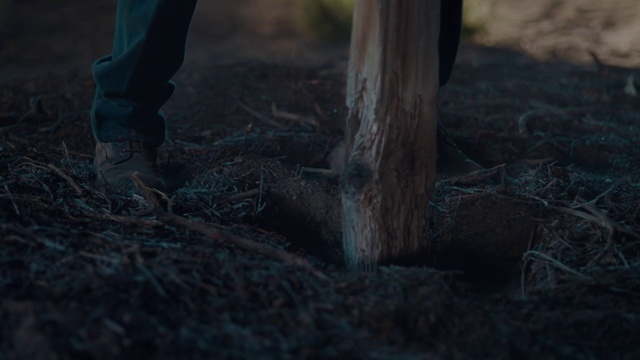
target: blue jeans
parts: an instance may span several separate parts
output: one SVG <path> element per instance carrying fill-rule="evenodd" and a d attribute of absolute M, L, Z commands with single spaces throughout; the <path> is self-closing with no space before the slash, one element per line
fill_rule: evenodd
<path fill-rule="evenodd" d="M 153 147 L 161 146 L 165 136 L 165 119 L 160 109 L 173 93 L 175 86 L 170 80 L 183 62 L 187 34 L 197 0 L 118 0 L 115 35 L 112 54 L 96 61 L 93 67 L 93 73 L 97 88 L 91 113 L 92 129 L 96 140 L 102 142 L 111 142 L 123 140 L 132 140 L 141 142 Z"/>
<path fill-rule="evenodd" d="M 94 78 L 97 86 L 91 116 L 93 134 L 98 142 L 111 142 L 125 140 L 137 141 L 152 147 L 160 146 L 165 140 L 165 119 L 160 108 L 173 94 L 175 87 L 171 79 L 183 62 L 187 34 L 197 0 L 119 0 L 116 17 L 116 28 L 112 54 L 96 61 L 93 67 Z M 460 32 L 462 0 L 442 0 L 441 5 L 441 27 L 439 43 L 440 63 L 440 84 L 444 85 L 449 78 L 458 48 Z"/>

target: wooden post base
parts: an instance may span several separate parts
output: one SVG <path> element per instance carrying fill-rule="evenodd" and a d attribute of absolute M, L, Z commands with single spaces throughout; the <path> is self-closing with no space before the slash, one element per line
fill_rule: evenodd
<path fill-rule="evenodd" d="M 355 5 L 347 93 L 348 116 L 345 137 L 347 164 L 344 170 L 342 205 L 343 243 L 347 266 L 350 270 L 373 270 L 380 264 L 399 263 L 413 259 L 428 250 L 427 227 L 427 200 L 435 184 L 438 75 L 438 41 L 440 0 L 357 0 Z"/>

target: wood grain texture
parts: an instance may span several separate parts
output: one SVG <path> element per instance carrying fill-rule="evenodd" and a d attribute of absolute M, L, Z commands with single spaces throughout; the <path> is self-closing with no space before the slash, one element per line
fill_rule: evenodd
<path fill-rule="evenodd" d="M 426 234 L 428 197 L 433 189 L 436 171 L 436 143 L 438 76 L 438 41 L 440 2 L 436 0 L 358 0 L 355 5 L 347 91 L 347 104 L 349 111 L 345 134 L 347 164 L 344 171 L 342 206 L 343 240 L 348 269 L 359 270 L 373 270 L 378 264 L 401 263 L 413 260 L 429 249 Z"/>

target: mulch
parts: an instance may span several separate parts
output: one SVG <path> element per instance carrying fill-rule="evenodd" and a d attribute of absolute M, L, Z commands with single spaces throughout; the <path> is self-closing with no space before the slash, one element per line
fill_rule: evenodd
<path fill-rule="evenodd" d="M 385 266 L 372 273 L 347 273 L 340 260 L 339 177 L 331 171 L 327 158 L 339 139 L 344 110 L 344 68 L 339 64 L 313 68 L 251 63 L 184 70 L 176 80 L 180 89 L 168 105 L 169 135 L 160 159 L 171 189 L 165 193 L 149 191 L 131 199 L 96 186 L 91 162 L 93 142 L 88 117 L 93 88 L 90 75 L 74 73 L 22 79 L 0 87 L 0 352 L 10 358 L 111 358 L 118 357 L 267 359 L 322 358 L 638 358 L 640 333 L 640 102 L 633 69 L 537 61 L 509 51 L 466 46 L 457 67 L 450 84 L 442 90 L 441 120 L 462 149 L 489 170 L 439 182 L 431 202 L 433 255 L 420 267 Z"/>

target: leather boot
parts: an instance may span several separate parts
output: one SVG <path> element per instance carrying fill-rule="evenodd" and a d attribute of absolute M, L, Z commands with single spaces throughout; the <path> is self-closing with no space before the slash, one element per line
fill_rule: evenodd
<path fill-rule="evenodd" d="M 130 195 L 140 192 L 130 176 L 135 172 L 139 173 L 140 177 L 149 187 L 164 191 L 165 183 L 161 175 L 158 172 L 157 161 L 157 153 L 156 149 L 144 145 L 138 142 L 125 140 L 126 141 L 103 143 L 99 141 L 96 145 L 94 163 L 94 168 L 96 172 L 98 181 L 100 184 L 108 186 L 112 190 Z"/>

